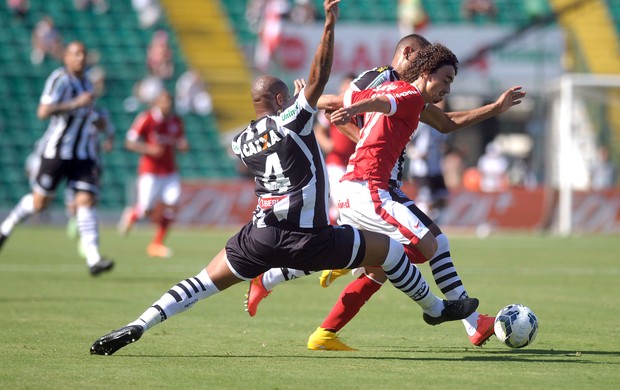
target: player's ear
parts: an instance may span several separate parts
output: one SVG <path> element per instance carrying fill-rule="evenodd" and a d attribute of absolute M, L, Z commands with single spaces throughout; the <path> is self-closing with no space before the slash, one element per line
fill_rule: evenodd
<path fill-rule="evenodd" d="M 405 46 L 403 49 L 403 56 L 409 61 L 413 61 L 414 57 L 415 58 L 414 54 L 415 50 L 413 47 L 409 46 Z"/>
<path fill-rule="evenodd" d="M 284 94 L 280 93 L 277 93 L 275 97 L 277 105 L 279 106 L 283 106 L 285 102 L 285 99 Z"/>

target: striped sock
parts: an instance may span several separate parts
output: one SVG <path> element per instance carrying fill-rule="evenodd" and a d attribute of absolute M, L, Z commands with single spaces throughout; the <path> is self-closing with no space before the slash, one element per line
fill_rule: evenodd
<path fill-rule="evenodd" d="M 9 236 L 15 226 L 33 214 L 34 214 L 34 209 L 33 194 L 28 194 L 24 195 L 2 223 L 0 227 L 0 233 L 6 236 Z"/>
<path fill-rule="evenodd" d="M 137 319 L 128 325 L 138 325 L 143 327 L 145 331 L 150 328 L 162 322 L 172 316 L 182 312 L 190 308 L 198 301 L 209 297 L 219 292 L 219 289 L 214 285 L 205 269 L 193 277 L 181 281 L 174 286 L 149 308 Z"/>
<path fill-rule="evenodd" d="M 459 276 L 453 264 L 451 257 L 449 241 L 445 234 L 441 234 L 436 237 L 438 244 L 438 249 L 433 257 L 429 262 L 430 267 L 436 284 L 445 296 L 447 299 L 454 300 L 462 298 L 467 296 L 465 289 Z"/>
<path fill-rule="evenodd" d="M 451 257 L 449 240 L 446 235 L 442 233 L 436 237 L 438 244 L 438 249 L 429 263 L 435 282 L 447 299 L 452 300 L 462 299 L 468 297 L 467 293 L 452 261 Z M 473 334 L 476 330 L 479 313 L 476 311 L 462 321 L 469 335 Z"/>
<path fill-rule="evenodd" d="M 264 273 L 262 277 L 262 281 L 265 288 L 269 291 L 279 284 L 284 282 L 290 280 L 298 278 L 309 275 L 315 272 L 311 271 L 305 271 L 289 268 L 281 267 L 283 268 L 273 268 Z"/>
<path fill-rule="evenodd" d="M 431 292 L 427 282 L 416 266 L 409 261 L 405 255 L 403 245 L 391 239 L 388 255 L 382 267 L 391 283 L 421 306 L 424 312 L 434 317 L 440 316 L 444 306 L 443 301 Z"/>

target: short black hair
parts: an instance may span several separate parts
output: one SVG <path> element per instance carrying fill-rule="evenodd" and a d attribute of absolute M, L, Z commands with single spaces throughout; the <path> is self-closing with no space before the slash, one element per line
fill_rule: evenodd
<path fill-rule="evenodd" d="M 415 47 L 416 51 L 432 44 L 424 37 L 418 34 L 410 34 L 400 39 L 398 43 L 395 50 L 394 57 L 398 56 L 406 46 L 410 46 Z"/>

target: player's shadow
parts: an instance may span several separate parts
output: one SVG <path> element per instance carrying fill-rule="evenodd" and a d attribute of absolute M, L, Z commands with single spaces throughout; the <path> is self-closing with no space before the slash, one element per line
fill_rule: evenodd
<path fill-rule="evenodd" d="M 587 358 L 595 355 L 620 357 L 620 352 L 583 350 L 579 352 L 566 350 L 558 350 L 530 349 L 502 351 L 494 350 L 483 350 L 472 353 L 472 349 L 449 349 L 433 350 L 395 349 L 391 348 L 379 351 L 376 353 L 416 353 L 421 355 L 411 357 L 389 356 L 369 356 L 372 350 L 364 351 L 361 357 L 358 352 L 334 353 L 326 354 L 320 352 L 316 353 L 292 355 L 246 354 L 227 354 L 165 355 L 122 355 L 129 358 L 215 358 L 239 358 L 284 359 L 294 358 L 299 359 L 343 359 L 389 361 L 462 361 L 499 362 L 549 363 L 598 364 L 610 364 L 608 361 L 604 362 L 595 362 Z M 438 355 L 443 353 L 453 355 L 444 357 L 430 356 L 424 354 Z M 465 355 L 454 355 L 465 352 Z M 619 362 L 612 364 L 620 364 Z"/>

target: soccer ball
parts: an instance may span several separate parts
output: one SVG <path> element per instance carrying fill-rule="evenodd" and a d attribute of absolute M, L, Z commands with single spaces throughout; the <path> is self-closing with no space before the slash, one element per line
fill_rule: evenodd
<path fill-rule="evenodd" d="M 494 324 L 494 331 L 497 338 L 503 343 L 509 347 L 514 348 L 522 348 L 532 343 L 537 335 L 538 327 L 538 319 L 531 309 L 521 304 L 511 304 L 501 309 L 497 315 Z"/>

